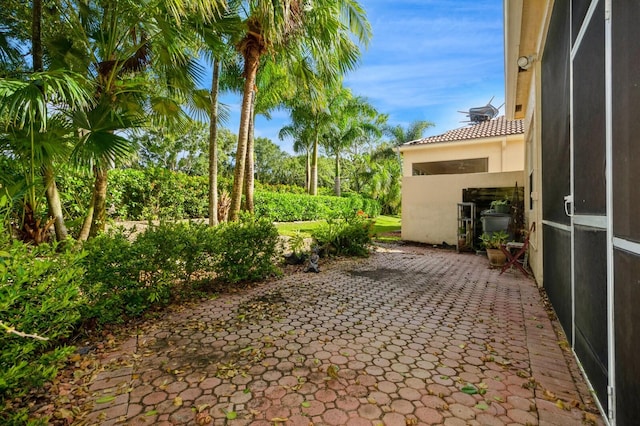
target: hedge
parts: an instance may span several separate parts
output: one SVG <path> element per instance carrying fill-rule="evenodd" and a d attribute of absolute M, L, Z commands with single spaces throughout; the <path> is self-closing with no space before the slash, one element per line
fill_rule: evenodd
<path fill-rule="evenodd" d="M 372 217 L 379 215 L 380 207 L 376 201 L 362 197 L 356 194 L 345 197 L 323 196 L 316 196 L 256 191 L 255 196 L 255 213 L 257 217 L 263 217 L 275 222 L 306 221 L 324 219 L 334 217 L 352 217 L 356 212 L 361 211 Z"/>

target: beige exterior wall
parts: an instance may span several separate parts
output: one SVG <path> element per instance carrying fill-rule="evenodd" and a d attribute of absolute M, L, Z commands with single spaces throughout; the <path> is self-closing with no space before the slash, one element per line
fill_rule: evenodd
<path fill-rule="evenodd" d="M 507 119 L 524 118 L 525 139 L 525 218 L 529 228 L 532 222 L 536 222 L 536 232 L 530 237 L 529 264 L 538 285 L 542 286 L 544 281 L 543 270 L 542 203 L 540 190 L 542 186 L 541 161 L 541 129 L 539 117 L 541 117 L 540 105 L 541 93 L 541 64 L 539 60 L 544 50 L 545 39 L 554 1 L 537 1 L 505 0 L 505 87 L 506 99 L 505 114 Z M 533 60 L 532 66 L 525 72 L 519 72 L 516 62 L 519 56 L 530 56 Z M 533 198 L 533 206 L 529 200 Z M 528 19 L 521 19 L 524 15 Z"/>
<path fill-rule="evenodd" d="M 488 172 L 493 173 L 511 171 L 520 171 L 524 169 L 524 155 L 523 134 L 497 138 L 476 139 L 468 141 L 437 143 L 402 147 L 401 151 L 403 155 L 403 176 L 412 176 L 412 164 L 417 163 L 484 158 L 488 158 Z"/>
<path fill-rule="evenodd" d="M 402 240 L 421 242 L 432 244 L 440 244 L 444 241 L 448 244 L 455 245 L 457 237 L 457 203 L 462 201 L 462 190 L 466 188 L 495 187 L 513 187 L 517 181 L 520 186 L 524 180 L 523 170 L 499 173 L 483 173 L 452 175 L 408 176 L 403 177 L 402 186 Z"/>
<path fill-rule="evenodd" d="M 402 240 L 436 244 L 447 243 L 455 246 L 457 238 L 457 203 L 462 202 L 462 190 L 466 188 L 499 187 L 513 187 L 516 183 L 520 186 L 525 185 L 524 141 L 523 134 L 509 136 L 402 147 L 403 161 L 402 204 Z M 412 164 L 417 163 L 471 159 L 476 158 L 488 158 L 488 173 L 455 174 L 420 176 L 412 176 Z"/>

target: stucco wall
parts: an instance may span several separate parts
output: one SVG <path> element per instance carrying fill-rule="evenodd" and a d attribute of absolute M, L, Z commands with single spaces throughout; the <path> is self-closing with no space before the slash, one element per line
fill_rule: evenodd
<path fill-rule="evenodd" d="M 514 171 L 516 172 L 467 174 L 455 175 L 407 176 L 403 177 L 402 186 L 402 240 L 421 242 L 432 244 L 439 244 L 444 241 L 448 244 L 455 245 L 457 236 L 457 203 L 462 201 L 462 190 L 466 188 L 501 187 L 513 187 L 517 181 L 520 187 L 524 182 L 524 171 Z"/>
<path fill-rule="evenodd" d="M 481 158 L 488 158 L 488 173 L 524 170 L 524 149 L 523 134 L 504 137 L 466 141 L 442 143 L 426 145 L 407 146 L 401 148 L 403 156 L 403 176 L 412 176 L 412 163 L 433 162 Z"/>

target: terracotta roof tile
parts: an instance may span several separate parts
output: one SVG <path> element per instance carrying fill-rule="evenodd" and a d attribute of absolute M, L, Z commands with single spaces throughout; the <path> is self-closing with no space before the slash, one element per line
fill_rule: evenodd
<path fill-rule="evenodd" d="M 504 136 L 524 133 L 523 119 L 508 121 L 503 115 L 495 119 L 475 124 L 448 131 L 443 134 L 408 142 L 404 144 L 406 146 L 428 144 L 459 141 L 483 138 Z"/>

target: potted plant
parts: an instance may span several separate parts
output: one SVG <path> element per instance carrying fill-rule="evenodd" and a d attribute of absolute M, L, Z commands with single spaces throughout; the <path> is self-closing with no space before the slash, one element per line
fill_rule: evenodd
<path fill-rule="evenodd" d="M 509 213 L 510 207 L 510 201 L 507 199 L 504 199 L 500 200 L 495 200 L 491 202 L 490 207 L 491 209 L 497 213 Z"/>
<path fill-rule="evenodd" d="M 505 264 L 506 260 L 506 255 L 501 251 L 500 247 L 506 243 L 509 237 L 507 233 L 503 230 L 499 230 L 490 234 L 485 232 L 480 237 L 482 244 L 486 249 L 487 255 L 491 266 L 501 266 Z"/>

